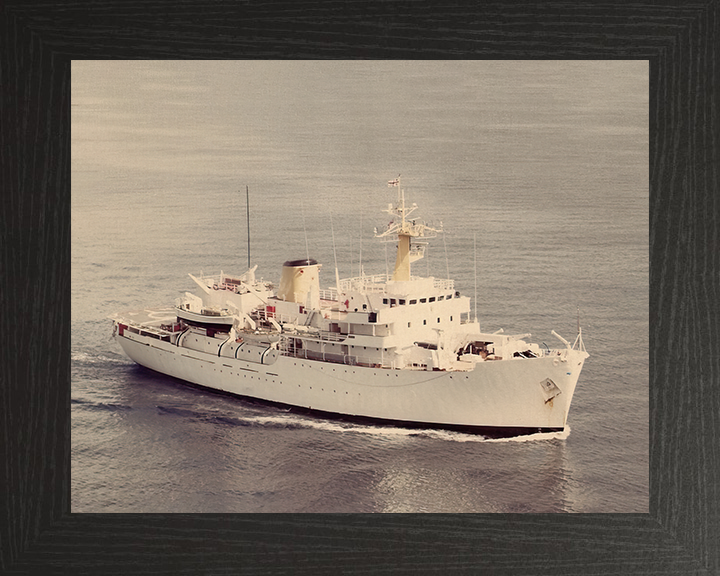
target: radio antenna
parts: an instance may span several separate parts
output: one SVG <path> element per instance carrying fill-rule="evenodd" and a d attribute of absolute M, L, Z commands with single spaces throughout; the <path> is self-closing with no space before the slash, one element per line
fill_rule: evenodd
<path fill-rule="evenodd" d="M 305 237 L 306 251 L 307 262 L 309 266 L 309 250 L 307 233 L 305 221 L 304 206 L 304 200 L 301 200 L 301 208 L 303 223 L 304 235 Z"/>
<path fill-rule="evenodd" d="M 445 254 L 446 264 L 446 278 L 450 280 L 449 268 L 449 264 L 447 251 L 446 240 L 446 234 L 443 234 L 443 241 Z M 441 223 L 441 229 L 442 227 L 442 221 Z"/>
<path fill-rule="evenodd" d="M 247 225 L 247 248 L 248 266 L 249 270 L 251 266 L 250 245 L 250 225 L 249 202 L 249 188 L 246 184 L 246 203 Z"/>
<path fill-rule="evenodd" d="M 362 266 L 362 250 L 363 246 L 362 237 L 363 215 L 363 212 L 361 210 L 360 220 L 360 224 L 359 239 L 360 243 L 359 250 L 359 276 L 362 277 L 364 276 Z"/>
<path fill-rule="evenodd" d="M 477 322 L 477 259 L 476 236 L 476 231 L 474 234 L 474 281 L 475 287 L 474 300 L 475 316 L 474 321 Z"/>
<path fill-rule="evenodd" d="M 387 243 L 384 244 L 385 248 L 385 252 L 386 270 L 386 281 L 390 280 L 388 256 Z"/>
<path fill-rule="evenodd" d="M 336 289 L 339 296 L 340 291 L 339 274 L 337 262 L 336 248 L 334 232 L 334 228 L 332 216 L 332 212 L 329 211 L 330 220 L 333 246 L 333 250 L 335 266 Z"/>

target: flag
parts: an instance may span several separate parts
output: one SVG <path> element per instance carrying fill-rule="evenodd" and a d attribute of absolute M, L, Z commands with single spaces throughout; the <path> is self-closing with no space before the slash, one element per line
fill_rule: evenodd
<path fill-rule="evenodd" d="M 388 187 L 398 186 L 399 184 L 399 177 L 395 179 L 388 181 Z"/>

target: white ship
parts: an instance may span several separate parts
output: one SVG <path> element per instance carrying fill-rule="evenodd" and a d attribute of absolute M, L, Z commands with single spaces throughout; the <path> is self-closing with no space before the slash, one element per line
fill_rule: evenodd
<path fill-rule="evenodd" d="M 423 257 L 426 241 L 441 231 L 410 217 L 417 205 L 407 206 L 397 178 L 388 184 L 399 188 L 398 201 L 385 210 L 394 217 L 386 230 L 374 237 L 398 243 L 394 273 L 340 279 L 336 267 L 334 287 L 320 289 L 320 264 L 309 258 L 284 262 L 279 287 L 255 278 L 256 266 L 237 276 L 191 277 L 199 288 L 197 295 L 187 291 L 174 307 L 147 309 L 113 316 L 113 335 L 129 358 L 143 366 L 200 386 L 303 411 L 319 416 L 415 428 L 442 428 L 499 437 L 564 430 L 575 388 L 587 356 L 580 327 L 573 345 L 552 331 L 563 345 L 554 350 L 526 341 L 530 334 L 481 333 L 477 320 L 471 318 L 470 299 L 455 291 L 453 280 L 411 276 L 411 263 Z"/>

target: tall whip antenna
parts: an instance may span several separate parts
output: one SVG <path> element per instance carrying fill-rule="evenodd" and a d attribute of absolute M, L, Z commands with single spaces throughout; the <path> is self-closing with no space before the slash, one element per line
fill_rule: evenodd
<path fill-rule="evenodd" d="M 580 318 L 579 305 L 577 308 L 577 331 L 579 335 L 580 333 Z"/>
<path fill-rule="evenodd" d="M 307 233 L 305 220 L 304 207 L 304 200 L 301 200 L 301 208 L 303 223 L 304 234 L 305 238 L 306 250 L 306 254 L 308 265 L 309 263 L 309 251 Z"/>
<path fill-rule="evenodd" d="M 450 280 L 449 268 L 449 264 L 447 251 L 446 240 L 446 234 L 443 234 L 443 241 L 445 254 L 446 262 L 446 278 Z M 441 223 L 441 229 L 442 227 L 442 221 Z"/>
<path fill-rule="evenodd" d="M 354 277 L 354 252 L 353 233 L 349 234 L 350 253 L 351 267 L 351 277 Z"/>
<path fill-rule="evenodd" d="M 246 202 L 247 224 L 247 244 L 248 266 L 249 270 L 251 266 L 250 247 L 250 225 L 249 202 L 249 186 L 246 185 Z"/>
<path fill-rule="evenodd" d="M 361 278 L 364 274 L 363 275 L 362 262 L 362 250 L 363 246 L 362 237 L 362 228 L 363 214 L 361 211 L 360 222 L 360 229 L 359 234 L 360 240 L 359 255 L 359 275 Z"/>
<path fill-rule="evenodd" d="M 332 216 L 332 212 L 329 212 L 331 225 L 331 229 L 333 246 L 333 250 L 335 265 L 336 287 L 338 294 L 340 293 L 339 282 L 339 274 L 337 262 L 336 247 L 335 243 L 334 228 Z"/>
<path fill-rule="evenodd" d="M 474 234 L 474 281 L 475 287 L 474 300 L 475 316 L 474 321 L 477 322 L 477 260 L 476 237 L 476 231 Z"/>

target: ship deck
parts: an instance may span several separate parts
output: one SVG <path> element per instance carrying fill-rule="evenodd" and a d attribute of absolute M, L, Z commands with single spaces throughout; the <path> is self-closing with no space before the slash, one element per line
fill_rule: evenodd
<path fill-rule="evenodd" d="M 162 323 L 176 320 L 176 315 L 175 308 L 171 306 L 154 308 L 147 308 L 139 310 L 130 311 L 119 314 L 114 314 L 111 318 L 115 320 L 120 320 L 125 321 L 134 325 L 151 326 L 157 326 Z"/>

